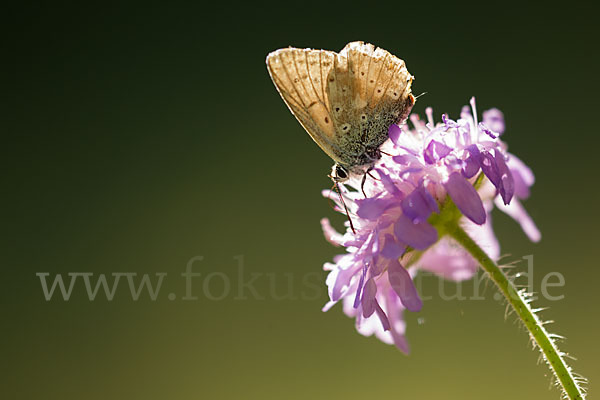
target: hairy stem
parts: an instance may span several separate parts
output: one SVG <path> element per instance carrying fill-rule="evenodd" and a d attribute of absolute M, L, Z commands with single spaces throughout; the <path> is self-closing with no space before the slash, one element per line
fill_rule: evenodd
<path fill-rule="evenodd" d="M 523 296 L 523 292 L 517 290 L 513 283 L 506 276 L 498 265 L 491 259 L 487 255 L 460 226 L 456 223 L 445 225 L 446 233 L 452 237 L 474 257 L 496 285 L 527 329 L 542 353 L 564 391 L 565 398 L 582 400 L 586 397 L 578 381 L 573 375 L 569 367 L 550 336 L 539 319 Z"/>

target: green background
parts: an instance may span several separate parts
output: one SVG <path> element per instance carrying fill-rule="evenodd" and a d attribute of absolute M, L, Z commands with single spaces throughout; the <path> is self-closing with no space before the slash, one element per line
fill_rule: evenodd
<path fill-rule="evenodd" d="M 407 315 L 411 355 L 407 356 L 373 338 L 359 336 L 339 305 L 327 313 L 319 311 L 327 299 L 321 266 L 339 251 L 323 240 L 318 219 L 328 215 L 339 227 L 344 217 L 335 214 L 319 192 L 331 185 L 327 177 L 331 163 L 292 117 L 272 85 L 263 61 L 268 52 L 288 45 L 338 50 L 351 40 L 371 41 L 405 60 L 415 78 L 414 93 L 426 92 L 413 109 L 420 114 L 431 104 L 438 119 L 443 111 L 455 116 L 473 94 L 481 111 L 494 106 L 505 112 L 509 148 L 535 170 L 537 181 L 526 205 L 544 235 L 540 244 L 531 244 L 513 220 L 494 212 L 496 230 L 509 261 L 534 254 L 536 291 L 544 274 L 559 270 L 567 285 L 550 291 L 565 296 L 561 301 L 539 301 L 538 306 L 551 306 L 543 317 L 557 321 L 550 329 L 569 338 L 561 347 L 579 358 L 574 369 L 590 379 L 593 393 L 600 378 L 598 335 L 598 208 L 597 168 L 598 128 L 597 30 L 592 12 L 570 2 L 561 9 L 494 2 L 470 4 L 420 2 L 370 3 L 314 3 L 158 5 L 147 3 L 120 5 L 63 5 L 36 3 L 5 10 L 3 27 L 2 146 L 2 365 L 0 390 L 4 399 L 92 399 L 291 398 L 559 399 L 559 392 L 549 388 L 549 372 L 529 346 L 526 334 L 493 298 L 490 284 L 484 301 L 441 300 L 436 279 L 425 279 L 423 291 L 432 296 L 420 313 Z M 88 299 L 80 280 L 69 301 L 44 299 L 37 273 L 168 273 L 155 302 L 145 293 L 135 302 L 122 281 L 113 301 Z M 231 292 L 218 302 L 202 294 L 206 275 L 219 271 L 230 277 Z M 256 289 L 265 299 L 236 300 L 238 260 L 241 254 L 246 278 L 257 272 Z M 193 269 L 203 275 L 193 280 L 195 301 L 184 301 L 185 287 L 181 274 L 192 256 L 205 257 Z M 214 274 L 206 288 L 216 297 L 225 290 L 220 276 Z M 279 293 L 287 293 L 290 276 L 294 299 L 273 299 L 270 278 Z"/>

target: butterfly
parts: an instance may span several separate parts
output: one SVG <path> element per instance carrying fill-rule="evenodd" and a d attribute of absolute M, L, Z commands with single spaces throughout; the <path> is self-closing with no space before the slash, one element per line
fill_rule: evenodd
<path fill-rule="evenodd" d="M 386 51 L 371 44 L 357 41 L 347 44 L 339 53 L 324 50 L 289 48 L 279 49 L 268 54 L 266 61 L 268 71 L 278 91 L 292 113 L 313 139 L 335 163 L 330 176 L 336 184 L 348 180 L 351 175 L 363 175 L 363 184 L 367 174 L 377 160 L 381 158 L 380 146 L 388 139 L 388 130 L 391 124 L 403 122 L 407 117 L 416 100 L 411 92 L 411 84 L 414 78 L 407 70 L 404 61 Z"/>

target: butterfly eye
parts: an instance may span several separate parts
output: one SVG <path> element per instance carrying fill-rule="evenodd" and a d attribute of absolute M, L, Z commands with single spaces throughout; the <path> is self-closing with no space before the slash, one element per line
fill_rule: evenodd
<path fill-rule="evenodd" d="M 348 173 L 345 168 L 340 165 L 336 164 L 335 167 L 335 172 L 334 179 L 337 181 L 343 181 L 347 179 L 348 179 Z"/>

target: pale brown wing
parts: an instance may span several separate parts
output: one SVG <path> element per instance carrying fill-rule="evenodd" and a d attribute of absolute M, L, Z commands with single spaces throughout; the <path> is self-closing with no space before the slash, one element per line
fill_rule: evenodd
<path fill-rule="evenodd" d="M 407 71 L 404 62 L 383 49 L 361 42 L 351 42 L 342 49 L 336 58 L 336 63 L 328 79 L 327 91 L 335 124 L 337 136 L 336 142 L 345 150 L 342 159 L 344 165 L 350 167 L 368 164 L 377 154 L 376 150 L 388 137 L 388 129 L 390 125 L 406 119 L 414 102 L 410 89 L 413 77 Z"/>
<path fill-rule="evenodd" d="M 403 102 L 402 100 L 409 96 L 411 92 L 411 83 L 414 78 L 408 73 L 404 61 L 396 57 L 385 50 L 364 42 L 350 42 L 340 52 L 340 56 L 345 56 L 348 60 L 350 70 L 354 72 L 353 77 L 355 90 L 354 103 L 358 108 L 365 107 L 371 110 L 395 108 L 390 103 Z"/>
<path fill-rule="evenodd" d="M 281 49 L 269 54 L 267 58 L 268 70 L 279 92 L 291 111 L 317 144 L 336 162 L 350 169 L 373 162 L 378 153 L 377 149 L 388 137 L 388 129 L 390 125 L 406 119 L 415 101 L 410 88 L 413 78 L 408 72 L 403 61 L 383 49 L 361 42 L 350 42 L 339 54 L 330 51 L 292 48 Z"/>
<path fill-rule="evenodd" d="M 269 73 L 277 89 L 290 110 L 316 143 L 335 161 L 339 163 L 342 152 L 336 137 L 336 125 L 331 113 L 326 80 L 334 65 L 336 53 L 330 51 L 307 49 L 288 48 L 275 51 L 268 55 L 266 61 Z"/>

